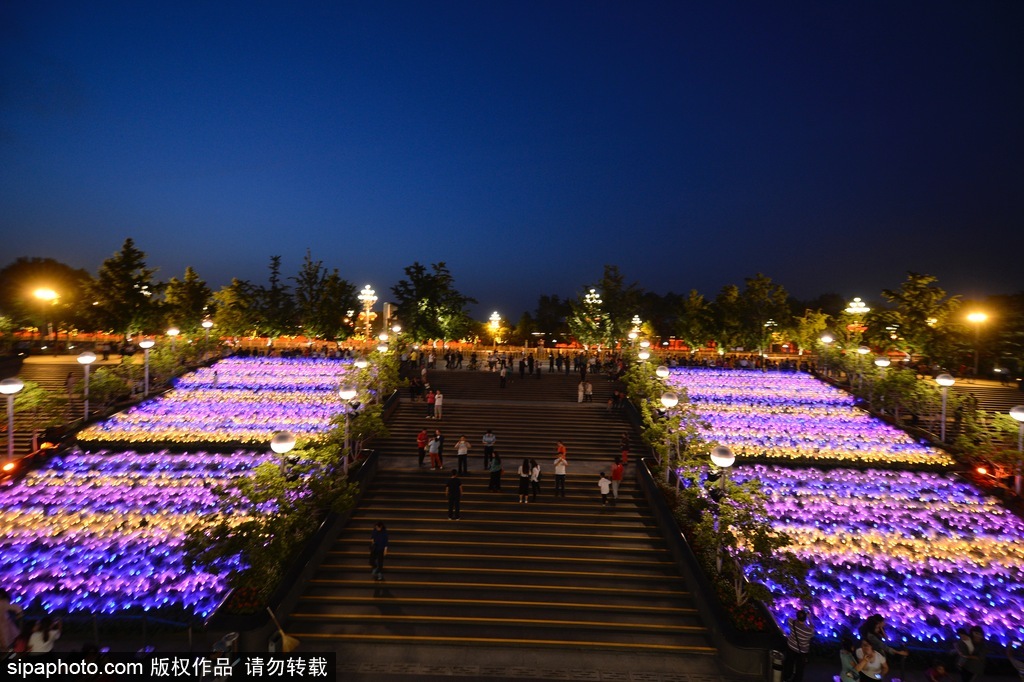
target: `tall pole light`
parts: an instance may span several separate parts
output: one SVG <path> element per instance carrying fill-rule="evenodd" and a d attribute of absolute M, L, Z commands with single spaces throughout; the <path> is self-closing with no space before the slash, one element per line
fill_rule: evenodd
<path fill-rule="evenodd" d="M 209 343 L 210 331 L 214 324 L 211 319 L 208 318 L 203 320 L 201 324 L 205 331 L 205 340 L 207 344 Z"/>
<path fill-rule="evenodd" d="M 176 338 L 180 335 L 180 331 L 177 327 L 172 327 L 167 330 L 166 334 L 171 338 L 171 350 L 173 354 L 176 346 Z"/>
<path fill-rule="evenodd" d="M 988 318 L 987 313 L 976 311 L 968 314 L 966 319 L 975 326 L 974 360 L 974 364 L 973 368 L 974 376 L 977 377 L 979 372 L 979 360 L 980 332 L 982 324 L 986 322 Z"/>
<path fill-rule="evenodd" d="M 823 359 L 824 363 L 823 368 L 824 374 L 828 377 L 828 354 L 830 347 L 834 340 L 834 338 L 831 334 L 825 333 L 819 339 L 823 347 Z"/>
<path fill-rule="evenodd" d="M 345 427 L 343 444 L 344 448 L 343 467 L 343 471 L 347 477 L 351 452 L 350 435 L 350 409 L 351 401 L 357 396 L 357 390 L 355 386 L 350 384 L 345 384 L 340 387 L 338 392 L 339 396 L 343 402 L 343 407 L 345 415 Z"/>
<path fill-rule="evenodd" d="M 947 396 L 948 388 L 955 384 L 955 380 L 949 373 L 943 373 L 935 377 L 935 381 L 941 388 L 941 410 L 940 433 L 940 442 L 945 444 L 946 436 L 946 422 Z"/>
<path fill-rule="evenodd" d="M 886 370 L 890 366 L 891 362 L 888 357 L 883 356 L 875 358 L 874 362 L 875 366 L 879 368 L 880 376 L 884 378 Z M 873 402 L 873 396 L 874 384 L 872 384 L 871 395 L 869 402 Z"/>
<path fill-rule="evenodd" d="M 710 458 L 712 463 L 721 470 L 721 477 L 719 483 L 721 492 L 724 497 L 726 491 L 728 474 L 728 469 L 735 463 L 735 456 L 732 450 L 725 446 L 720 445 L 713 448 L 710 454 Z M 716 559 L 719 563 L 720 569 L 722 559 L 721 548 L 721 543 L 719 542 L 716 552 Z"/>
<path fill-rule="evenodd" d="M 5 395 L 7 400 L 7 415 L 8 419 L 7 440 L 7 462 L 14 460 L 14 403 L 15 395 L 23 389 L 24 385 L 23 381 L 15 377 L 0 380 L 0 394 Z"/>
<path fill-rule="evenodd" d="M 272 451 L 280 456 L 279 467 L 283 477 L 285 474 L 285 457 L 294 447 L 296 443 L 295 435 L 288 431 L 278 431 L 273 436 L 270 442 L 270 446 Z"/>
<path fill-rule="evenodd" d="M 666 410 L 671 410 L 677 406 L 679 401 L 679 395 L 671 391 L 666 391 L 660 396 L 660 400 L 663 406 Z M 665 471 L 665 481 L 667 485 L 670 482 L 671 456 L 671 444 L 666 440 L 666 455 L 664 463 Z"/>
<path fill-rule="evenodd" d="M 40 335 L 40 341 L 44 340 L 45 334 L 44 330 L 47 325 L 46 314 L 46 304 L 55 305 L 59 295 L 52 288 L 43 287 L 34 290 L 33 295 L 41 302 L 42 316 L 39 335 Z M 56 341 L 56 326 L 55 324 L 54 335 Z"/>
<path fill-rule="evenodd" d="M 144 397 L 148 397 L 150 382 L 149 361 L 151 348 L 155 345 L 155 341 L 152 339 L 143 339 L 138 344 L 144 351 Z"/>
<path fill-rule="evenodd" d="M 96 361 L 97 357 L 95 354 L 89 351 L 85 351 L 77 356 L 77 361 L 83 366 L 84 372 L 84 386 L 83 390 L 84 410 L 84 420 L 88 420 L 89 410 L 89 387 L 90 365 Z"/>
<path fill-rule="evenodd" d="M 491 331 L 494 347 L 494 351 L 496 351 L 497 345 L 497 335 L 500 328 L 501 316 L 497 311 L 493 311 L 489 318 L 489 327 Z"/>
<path fill-rule="evenodd" d="M 1022 459 L 1024 459 L 1024 405 L 1017 405 L 1009 410 L 1009 415 L 1018 422 L 1018 449 L 1019 457 L 1015 471 L 1014 482 L 1015 493 L 1019 497 L 1022 493 Z"/>
<path fill-rule="evenodd" d="M 366 284 L 358 296 L 358 300 L 362 303 L 364 309 L 365 337 L 368 342 L 370 341 L 372 332 L 371 319 L 371 315 L 374 305 L 378 299 L 374 291 L 369 284 Z"/>
<path fill-rule="evenodd" d="M 864 357 L 871 352 L 870 348 L 866 346 L 860 346 L 857 348 L 858 358 L 858 389 L 862 388 L 864 378 L 863 363 Z"/>

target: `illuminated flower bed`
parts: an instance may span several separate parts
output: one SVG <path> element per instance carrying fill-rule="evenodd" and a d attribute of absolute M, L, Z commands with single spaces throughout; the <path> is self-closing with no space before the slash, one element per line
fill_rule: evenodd
<path fill-rule="evenodd" d="M 147 443 L 208 444 L 264 444 L 277 430 L 287 430 L 299 435 L 313 436 L 331 429 L 330 419 L 341 410 L 341 402 L 336 390 L 352 364 L 334 360 L 263 358 L 237 358 L 222 361 L 180 379 L 173 390 L 158 399 L 141 404 L 80 432 L 78 438 L 81 443 L 122 443 L 134 446 Z"/>
<path fill-rule="evenodd" d="M 981 624 L 989 637 L 1003 644 L 1024 639 L 1024 522 L 969 485 L 949 475 L 900 471 L 834 469 L 827 471 L 755 465 L 736 468 L 735 480 L 759 479 L 770 496 L 769 514 L 795 541 L 794 551 L 813 565 L 808 582 L 814 595 L 813 612 L 820 634 L 834 639 L 872 613 L 883 613 L 894 631 L 926 643 L 946 643 L 953 628 Z M 779 595 L 773 607 L 778 622 L 786 622 L 800 605 L 770 585 Z"/>
<path fill-rule="evenodd" d="M 667 381 L 675 390 L 685 390 L 701 415 L 710 425 L 709 437 L 729 445 L 739 457 L 800 462 L 834 462 L 841 465 L 885 466 L 893 464 L 939 468 L 953 466 L 954 460 L 940 450 L 917 442 L 904 432 L 854 408 L 852 397 L 806 374 L 794 373 L 681 368 L 673 370 Z"/>
<path fill-rule="evenodd" d="M 181 610 L 199 618 L 209 615 L 226 593 L 225 571 L 239 567 L 237 562 L 226 562 L 218 574 L 193 570 L 184 564 L 182 546 L 186 533 L 206 514 L 220 508 L 211 488 L 247 474 L 261 463 L 272 460 L 274 455 L 240 451 L 232 454 L 104 452 L 94 454 L 72 451 L 49 462 L 48 466 L 0 489 L 0 581 L 21 604 L 49 612 L 108 614 L 141 610 Z"/>

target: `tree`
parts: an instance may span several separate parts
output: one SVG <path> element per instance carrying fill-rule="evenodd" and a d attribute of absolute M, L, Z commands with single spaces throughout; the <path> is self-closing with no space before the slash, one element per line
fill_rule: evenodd
<path fill-rule="evenodd" d="M 603 307 L 603 300 L 599 291 L 592 287 L 578 296 L 570 305 L 571 310 L 568 320 L 569 333 L 581 344 L 588 346 L 601 344 L 606 341 L 607 335 L 604 330 L 606 317 Z"/>
<path fill-rule="evenodd" d="M 351 332 L 351 326 L 344 322 L 348 311 L 357 309 L 359 305 L 355 286 L 341 277 L 337 269 L 329 273 L 322 265 L 322 261 L 313 261 L 308 249 L 299 275 L 291 279 L 295 284 L 294 301 L 297 320 L 305 335 L 312 338 L 324 338 L 330 340 L 347 337 Z"/>
<path fill-rule="evenodd" d="M 811 349 L 819 344 L 819 340 L 830 324 L 830 317 L 821 311 L 807 309 L 802 316 L 793 318 L 792 323 L 792 337 L 800 349 Z"/>
<path fill-rule="evenodd" d="M 716 297 L 712 305 L 712 311 L 714 322 L 714 337 L 720 348 L 728 349 L 739 346 L 743 343 L 741 330 L 742 326 L 740 299 L 740 291 L 736 285 L 725 285 Z"/>
<path fill-rule="evenodd" d="M 413 338 L 422 340 L 437 339 L 445 340 L 461 338 L 471 329 L 471 320 L 465 307 L 478 301 L 460 293 L 454 286 L 454 279 L 444 262 L 432 264 L 430 271 L 420 263 L 415 262 L 403 270 L 407 277 L 391 288 L 396 300 L 397 315 L 405 332 Z"/>
<path fill-rule="evenodd" d="M 675 334 L 692 349 L 703 348 L 714 335 L 714 312 L 710 303 L 696 289 L 692 289 L 687 298 L 682 301 L 681 313 L 676 322 L 675 329 Z"/>
<path fill-rule="evenodd" d="M 788 324 L 790 313 L 788 302 L 788 294 L 783 286 L 775 283 L 767 276 L 758 273 L 753 277 L 745 279 L 745 287 L 739 298 L 738 305 L 740 317 L 740 338 L 745 347 L 750 348 L 755 347 L 766 350 L 770 347 L 770 338 L 773 331 L 779 324 Z"/>
<path fill-rule="evenodd" d="M 79 324 L 83 321 L 81 313 L 84 293 L 91 278 L 87 271 L 75 268 L 50 258 L 20 257 L 0 270 L 0 311 L 18 325 L 30 324 L 43 330 L 49 324 L 59 327 L 61 323 Z M 50 301 L 40 299 L 34 293 L 40 289 L 51 289 L 58 297 Z"/>
<path fill-rule="evenodd" d="M 120 251 L 104 261 L 100 268 L 96 279 L 90 282 L 86 289 L 88 298 L 94 303 L 89 307 L 91 318 L 98 329 L 111 330 L 126 336 L 151 328 L 156 324 L 158 309 L 157 301 L 162 285 L 153 280 L 156 269 L 147 268 L 145 262 L 146 254 L 137 248 L 131 238 L 127 238 Z"/>
<path fill-rule="evenodd" d="M 616 265 L 605 265 L 602 278 L 594 285 L 585 287 L 583 292 L 572 302 L 569 320 L 570 331 L 580 343 L 587 345 L 597 344 L 611 346 L 626 340 L 632 327 L 632 318 L 640 312 L 643 293 L 638 284 L 634 283 L 626 285 L 623 276 Z"/>
<path fill-rule="evenodd" d="M 201 279 L 191 266 L 187 266 L 182 281 L 172 277 L 166 285 L 164 296 L 164 306 L 168 322 L 180 329 L 183 333 L 192 334 L 199 332 L 203 321 L 209 316 L 213 295 L 206 282 Z"/>
<path fill-rule="evenodd" d="M 282 283 L 280 268 L 281 256 L 272 256 L 269 263 L 270 274 L 268 287 L 261 286 L 256 289 L 256 307 L 257 315 L 255 320 L 258 332 L 272 338 L 283 335 L 292 334 L 295 330 L 295 310 L 294 301 L 287 286 Z"/>
<path fill-rule="evenodd" d="M 937 277 L 908 271 L 907 278 L 898 290 L 883 290 L 882 296 L 895 306 L 898 315 L 899 333 L 910 354 L 921 355 L 936 359 L 949 353 L 949 343 L 957 331 L 956 326 L 950 324 L 953 315 L 959 306 L 960 300 L 958 296 L 948 296 L 945 290 L 935 285 Z"/>
<path fill-rule="evenodd" d="M 551 342 L 568 335 L 567 319 L 570 313 L 570 306 L 568 301 L 563 300 L 557 295 L 540 295 L 533 316 L 534 321 L 537 331 L 543 333 L 546 342 Z"/>
<path fill-rule="evenodd" d="M 213 295 L 215 309 L 214 322 L 222 334 L 236 336 L 244 336 L 253 334 L 258 326 L 258 301 L 256 288 L 247 281 L 234 278 L 231 282 Z"/>

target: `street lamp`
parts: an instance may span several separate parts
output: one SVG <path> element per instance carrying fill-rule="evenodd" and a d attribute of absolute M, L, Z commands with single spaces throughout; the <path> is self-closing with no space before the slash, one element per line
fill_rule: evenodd
<path fill-rule="evenodd" d="M 356 368 L 361 370 L 366 368 L 369 364 L 368 360 L 365 357 L 361 356 L 356 359 L 353 363 Z"/>
<path fill-rule="evenodd" d="M 84 387 L 83 391 L 84 407 L 84 416 L 83 421 L 88 420 L 89 410 L 89 387 L 90 365 L 96 361 L 97 357 L 95 354 L 89 351 L 85 351 L 77 356 L 77 361 L 84 367 Z"/>
<path fill-rule="evenodd" d="M 492 338 L 494 345 L 494 349 L 496 352 L 497 342 L 497 334 L 500 327 L 500 323 L 501 319 L 500 315 L 497 311 L 493 311 L 489 318 L 489 326 L 492 334 Z"/>
<path fill-rule="evenodd" d="M 140 341 L 138 345 L 144 350 L 144 397 L 148 397 L 150 379 L 149 366 L 150 350 L 155 345 L 155 341 L 151 339 L 145 339 Z"/>
<path fill-rule="evenodd" d="M 988 316 L 985 312 L 976 311 L 968 314 L 966 318 L 970 323 L 974 324 L 975 328 L 974 369 L 973 369 L 975 378 L 978 376 L 979 366 L 980 329 L 982 324 L 987 321 Z"/>
<path fill-rule="evenodd" d="M 55 304 L 59 296 L 53 289 L 44 287 L 34 290 L 33 295 L 41 302 L 42 314 L 42 324 L 40 327 L 40 342 L 45 338 L 44 328 L 47 325 L 45 309 L 46 303 Z M 56 325 L 55 327 L 55 341 L 56 339 Z"/>
<path fill-rule="evenodd" d="M 358 392 L 356 387 L 351 384 L 344 384 L 339 389 L 338 394 L 343 402 L 343 406 L 345 417 L 345 425 L 343 445 L 344 449 L 343 464 L 343 470 L 347 477 L 351 450 L 350 437 L 350 410 L 351 402 L 356 396 Z"/>
<path fill-rule="evenodd" d="M 171 327 L 165 332 L 171 339 L 171 350 L 173 354 L 176 344 L 176 337 L 180 334 L 180 330 L 175 327 Z"/>
<path fill-rule="evenodd" d="M 23 381 L 15 377 L 0 380 L 0 394 L 5 395 L 7 399 L 7 411 L 8 421 L 7 438 L 8 442 L 7 453 L 7 458 L 8 462 L 13 461 L 14 457 L 14 403 L 15 395 L 23 389 L 24 385 Z"/>
<path fill-rule="evenodd" d="M 720 477 L 719 482 L 721 494 L 724 497 L 726 489 L 728 474 L 728 469 L 735 463 L 735 456 L 732 450 L 725 446 L 720 445 L 713 448 L 710 454 L 711 463 L 720 469 Z M 721 545 L 720 540 L 716 550 L 716 561 L 718 562 L 720 571 L 722 558 Z M 720 520 L 716 519 L 716 530 Z"/>
<path fill-rule="evenodd" d="M 871 309 L 866 304 L 860 297 L 855 297 L 843 311 L 852 315 L 860 315 L 868 313 Z"/>
<path fill-rule="evenodd" d="M 858 360 L 858 389 L 862 388 L 864 378 L 863 373 L 863 361 L 864 357 L 871 352 L 870 348 L 866 346 L 859 346 L 856 351 L 859 355 Z"/>
<path fill-rule="evenodd" d="M 661 365 L 656 368 L 655 372 L 657 376 L 661 379 L 666 379 L 670 375 L 670 371 L 668 367 L 664 365 Z"/>
<path fill-rule="evenodd" d="M 642 361 L 646 362 L 650 357 L 650 352 L 644 347 L 638 354 L 638 358 Z"/>
<path fill-rule="evenodd" d="M 679 398 L 678 394 L 672 391 L 664 391 L 660 397 L 660 401 L 666 410 L 671 410 L 677 406 L 679 402 Z M 670 482 L 671 456 L 671 445 L 666 441 L 666 455 L 664 463 L 665 471 L 665 482 L 667 486 Z M 678 451 L 678 434 L 676 434 L 676 447 Z"/>
<path fill-rule="evenodd" d="M 201 324 L 205 331 L 205 341 L 208 343 L 209 342 L 210 330 L 214 325 L 213 321 L 208 318 L 203 320 Z"/>
<path fill-rule="evenodd" d="M 891 362 L 888 357 L 883 356 L 875 358 L 874 363 L 879 369 L 881 377 L 884 378 L 886 369 L 890 366 Z M 874 381 L 871 388 L 871 394 L 869 398 L 869 403 L 873 403 L 873 399 Z"/>
<path fill-rule="evenodd" d="M 823 370 L 826 376 L 828 375 L 828 352 L 831 344 L 833 343 L 834 339 L 829 333 L 826 333 L 821 336 L 819 340 L 823 345 L 823 354 L 824 366 Z"/>
<path fill-rule="evenodd" d="M 935 377 L 935 381 L 941 388 L 941 411 L 940 434 L 940 442 L 945 443 L 946 429 L 947 391 L 949 387 L 955 384 L 955 380 L 949 373 L 943 373 Z"/>
<path fill-rule="evenodd" d="M 281 456 L 279 466 L 283 477 L 285 474 L 285 456 L 294 448 L 296 441 L 295 437 L 290 431 L 278 431 L 273 436 L 270 442 L 270 446 L 273 452 Z"/>
<path fill-rule="evenodd" d="M 373 307 L 378 299 L 373 290 L 368 283 L 363 289 L 358 296 L 358 300 L 362 303 L 364 310 L 365 332 L 365 338 L 369 341 L 371 337 L 371 315 Z"/>

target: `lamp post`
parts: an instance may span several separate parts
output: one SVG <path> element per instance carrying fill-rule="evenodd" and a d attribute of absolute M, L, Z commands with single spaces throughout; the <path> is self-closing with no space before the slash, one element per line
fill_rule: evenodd
<path fill-rule="evenodd" d="M 41 342 L 45 337 L 45 333 L 44 329 L 47 325 L 46 316 L 46 304 L 55 305 L 59 295 L 52 289 L 44 287 L 34 290 L 33 294 L 41 303 L 42 317 L 39 334 Z M 55 327 L 55 342 L 56 340 L 56 325 Z"/>
<path fill-rule="evenodd" d="M 679 395 L 671 391 L 665 391 L 660 397 L 660 401 L 666 410 L 671 410 L 677 406 L 679 401 Z M 671 445 L 666 441 L 666 455 L 664 463 L 665 471 L 665 480 L 666 484 L 670 484 L 670 472 L 672 459 L 671 456 Z M 678 449 L 678 435 L 676 435 L 677 440 L 676 445 Z"/>
<path fill-rule="evenodd" d="M 201 324 L 205 331 L 205 341 L 208 345 L 210 336 L 210 330 L 214 325 L 213 321 L 208 318 L 203 320 Z"/>
<path fill-rule="evenodd" d="M 14 456 L 14 403 L 15 395 L 23 389 L 24 385 L 23 381 L 15 377 L 0 380 L 0 394 L 5 395 L 7 400 L 7 415 L 8 419 L 7 440 L 7 462 L 13 461 Z"/>
<path fill-rule="evenodd" d="M 365 335 L 366 340 L 370 341 L 372 329 L 371 326 L 371 315 L 373 307 L 378 299 L 373 289 L 367 283 L 358 296 L 358 300 L 362 303 L 364 309 Z"/>
<path fill-rule="evenodd" d="M 339 396 L 343 402 L 343 406 L 345 417 L 345 427 L 343 444 L 344 448 L 343 465 L 343 471 L 347 477 L 349 466 L 349 460 L 351 451 L 350 436 L 350 412 L 351 402 L 356 396 L 358 391 L 354 385 L 346 384 L 340 387 L 338 392 Z"/>
<path fill-rule="evenodd" d="M 96 361 L 97 357 L 95 354 L 89 351 L 85 351 L 77 356 L 77 361 L 84 367 L 84 386 L 83 390 L 84 410 L 83 422 L 88 419 L 89 409 L 89 387 L 90 365 Z"/>
<path fill-rule="evenodd" d="M 716 446 L 710 453 L 711 462 L 720 469 L 720 477 L 719 482 L 721 494 L 723 498 L 726 492 L 728 473 L 728 469 L 735 463 L 735 456 L 732 450 L 725 446 Z M 721 548 L 721 543 L 719 540 L 716 552 L 716 559 L 719 571 L 721 570 L 722 557 Z M 720 520 L 716 519 L 716 530 Z"/>
<path fill-rule="evenodd" d="M 880 375 L 884 380 L 886 369 L 890 366 L 891 362 L 888 357 L 882 356 L 875 359 L 874 362 L 875 366 L 879 368 Z M 871 389 L 871 396 L 869 399 L 869 403 L 873 403 L 873 396 L 874 382 Z"/>
<path fill-rule="evenodd" d="M 830 345 L 833 343 L 834 339 L 830 334 L 826 333 L 821 336 L 819 340 L 823 346 L 823 350 L 822 354 L 824 363 L 823 367 L 823 371 L 826 376 L 828 376 L 828 354 L 830 349 Z"/>
<path fill-rule="evenodd" d="M 149 366 L 150 350 L 155 345 L 155 341 L 151 339 L 145 339 L 140 341 L 138 345 L 144 350 L 144 397 L 148 397 L 150 380 Z"/>
<path fill-rule="evenodd" d="M 664 365 L 661 365 L 656 368 L 655 372 L 657 376 L 661 379 L 666 379 L 670 375 L 670 371 L 668 367 Z"/>
<path fill-rule="evenodd" d="M 493 311 L 489 318 L 489 328 L 491 329 L 494 350 L 496 353 L 497 343 L 497 336 L 500 326 L 501 316 L 497 311 Z"/>
<path fill-rule="evenodd" d="M 1014 420 L 1018 422 L 1018 449 L 1019 457 L 1015 471 L 1014 484 L 1015 494 L 1019 497 L 1022 492 L 1022 459 L 1024 459 L 1024 405 L 1017 405 L 1009 410 L 1009 414 Z"/>
<path fill-rule="evenodd" d="M 968 314 L 966 319 L 975 326 L 974 362 L 973 371 L 976 378 L 979 372 L 979 357 L 980 333 L 981 325 L 989 319 L 987 313 L 976 311 Z"/>
<path fill-rule="evenodd" d="M 935 381 L 941 388 L 941 410 L 940 433 L 940 442 L 944 444 L 946 439 L 946 420 L 947 398 L 948 388 L 955 384 L 955 380 L 950 374 L 944 373 L 935 377 Z"/>
<path fill-rule="evenodd" d="M 280 456 L 279 467 L 283 478 L 286 475 L 285 468 L 286 455 L 294 448 L 296 441 L 295 437 L 290 431 L 278 431 L 273 436 L 270 442 L 270 446 L 272 451 Z"/>
<path fill-rule="evenodd" d="M 166 333 L 171 339 L 171 348 L 172 354 L 175 350 L 176 344 L 176 338 L 180 335 L 180 330 L 175 327 L 170 327 Z"/>
<path fill-rule="evenodd" d="M 857 348 L 858 358 L 858 389 L 862 388 L 864 379 L 863 372 L 863 361 L 865 356 L 871 352 L 870 348 L 866 346 L 860 346 Z"/>

